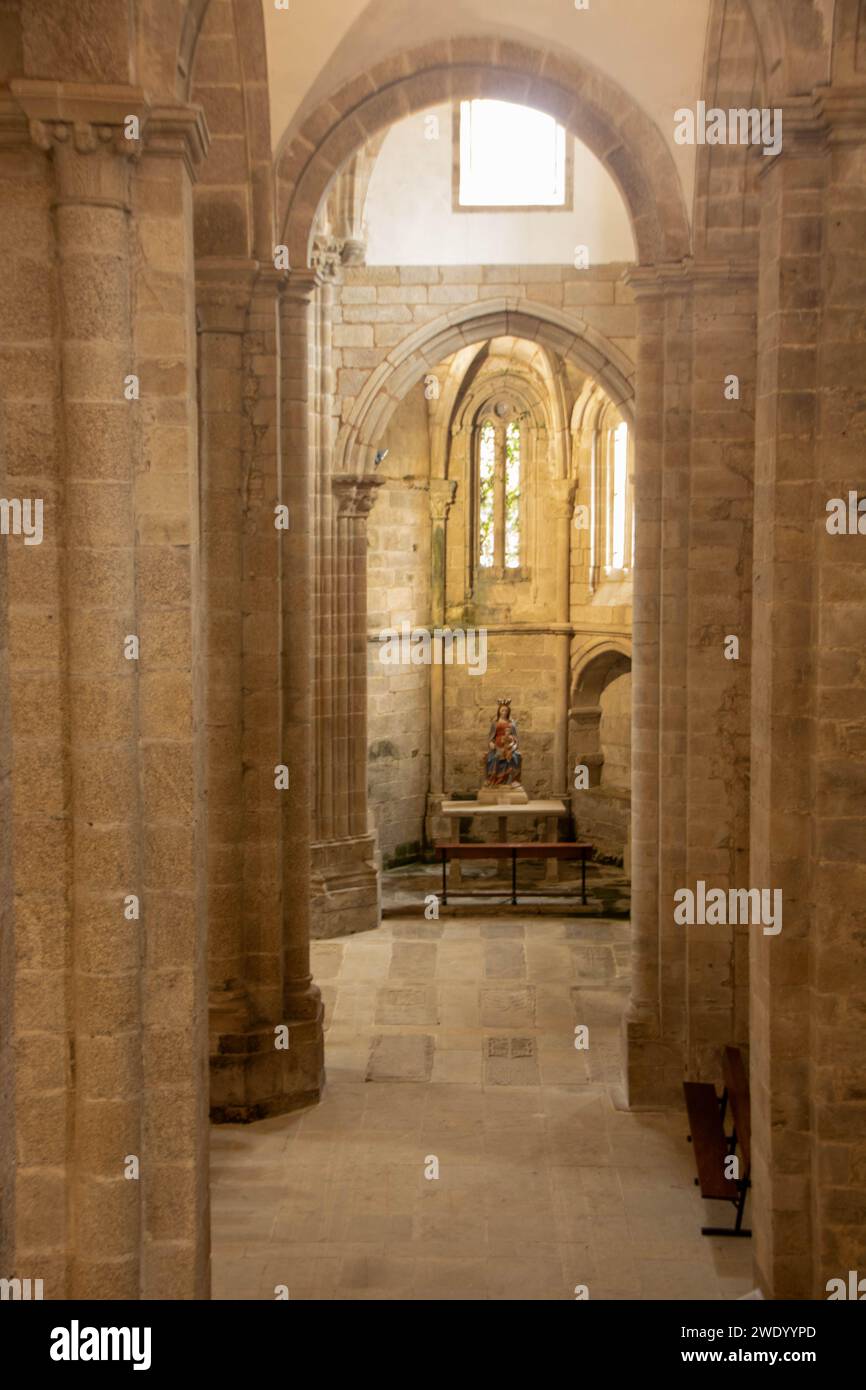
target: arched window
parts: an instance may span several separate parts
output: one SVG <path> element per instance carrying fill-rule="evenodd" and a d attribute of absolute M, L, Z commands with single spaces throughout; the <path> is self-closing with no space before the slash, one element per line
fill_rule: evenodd
<path fill-rule="evenodd" d="M 628 493 L 628 428 L 625 422 L 620 422 L 610 433 L 610 471 L 608 549 L 608 569 L 614 571 L 631 567 L 631 547 L 627 547 Z"/>
<path fill-rule="evenodd" d="M 520 422 L 511 404 L 503 401 L 496 404 L 491 415 L 484 415 L 477 431 L 475 481 L 475 551 L 477 568 L 497 578 L 519 576 L 523 552 L 523 442 Z"/>

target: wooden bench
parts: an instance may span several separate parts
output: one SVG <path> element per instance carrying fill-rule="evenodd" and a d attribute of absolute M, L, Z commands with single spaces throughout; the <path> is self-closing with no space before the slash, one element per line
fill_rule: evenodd
<path fill-rule="evenodd" d="M 540 859 L 581 860 L 581 902 L 586 905 L 586 862 L 594 847 L 588 843 L 549 842 L 468 844 L 467 843 L 439 843 L 435 846 L 436 852 L 442 863 L 442 903 L 447 906 L 447 866 L 450 859 L 512 859 L 512 881 L 511 904 L 517 905 L 517 863 L 519 859 Z"/>
<path fill-rule="evenodd" d="M 684 1082 L 683 1086 L 690 1129 L 689 1140 L 693 1145 L 698 1176 L 695 1182 L 705 1199 L 731 1202 L 736 1210 L 735 1228 L 702 1227 L 702 1234 L 709 1236 L 750 1237 L 752 1231 L 743 1229 L 742 1223 L 747 1193 L 750 1185 L 751 1135 L 749 1085 L 741 1053 L 737 1047 L 725 1046 L 722 1058 L 724 1089 L 719 1099 L 715 1087 L 708 1083 Z M 726 1161 L 738 1151 L 740 1174 L 736 1180 L 725 1176 Z M 725 1132 L 725 1119 L 730 1112 L 731 1132 Z"/>

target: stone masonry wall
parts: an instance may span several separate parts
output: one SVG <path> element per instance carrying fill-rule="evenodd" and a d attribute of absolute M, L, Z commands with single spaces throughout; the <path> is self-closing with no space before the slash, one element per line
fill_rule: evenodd
<path fill-rule="evenodd" d="M 421 384 L 410 392 L 393 418 L 381 447 L 390 451 L 380 470 L 386 481 L 379 491 L 368 521 L 368 706 L 369 808 L 378 832 L 379 849 L 384 865 L 416 855 L 423 839 L 423 826 L 429 780 L 430 677 L 429 666 L 384 666 L 379 658 L 383 647 L 374 636 L 386 628 L 429 623 L 430 575 L 429 443 L 427 433 L 427 408 Z"/>

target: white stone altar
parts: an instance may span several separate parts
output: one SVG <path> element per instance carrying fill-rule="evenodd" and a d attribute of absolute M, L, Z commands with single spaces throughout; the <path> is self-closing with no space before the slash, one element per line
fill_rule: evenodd
<path fill-rule="evenodd" d="M 443 801 L 440 814 L 458 821 L 455 839 L 459 843 L 459 819 L 467 817 L 477 817 L 488 820 L 496 817 L 498 824 L 497 840 L 509 844 L 507 823 L 509 819 L 533 819 L 543 818 L 547 821 L 545 839 L 554 843 L 557 839 L 557 820 L 567 814 L 567 807 L 561 799 L 528 801 L 522 804 L 486 804 L 475 801 Z M 449 882 L 456 887 L 462 882 L 461 861 L 452 859 L 449 864 Z M 558 881 L 559 864 L 557 860 L 548 860 L 546 866 L 546 881 Z M 511 867 L 504 862 L 499 865 L 499 876 L 508 876 Z"/>

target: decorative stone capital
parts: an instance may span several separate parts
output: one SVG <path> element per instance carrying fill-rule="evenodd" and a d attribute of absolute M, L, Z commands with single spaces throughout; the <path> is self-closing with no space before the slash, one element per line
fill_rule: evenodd
<path fill-rule="evenodd" d="M 432 479 L 430 483 L 430 511 L 431 517 L 434 522 L 444 523 L 456 497 L 457 485 L 456 480 L 444 479 Z"/>
<path fill-rule="evenodd" d="M 344 239 L 325 234 L 314 236 L 311 257 L 311 266 L 321 276 L 322 280 L 334 283 L 338 283 L 344 262 L 345 251 L 347 243 Z"/>
<path fill-rule="evenodd" d="M 361 475 L 333 475 L 331 481 L 339 516 L 354 519 L 366 519 L 370 512 L 375 501 L 378 490 L 384 483 L 385 479 L 376 475 L 365 474 Z"/>
<path fill-rule="evenodd" d="M 1 104 L 0 123 L 5 138 L 23 137 L 25 128 L 36 147 L 53 155 L 57 173 L 60 202 L 93 202 L 103 205 L 127 205 L 127 164 L 147 150 L 184 159 L 191 176 L 208 149 L 208 134 L 202 108 L 183 104 L 149 107 L 142 88 L 120 84 L 108 85 L 17 79 L 10 84 L 10 98 Z M 82 158 L 94 155 L 118 157 L 82 163 Z"/>

